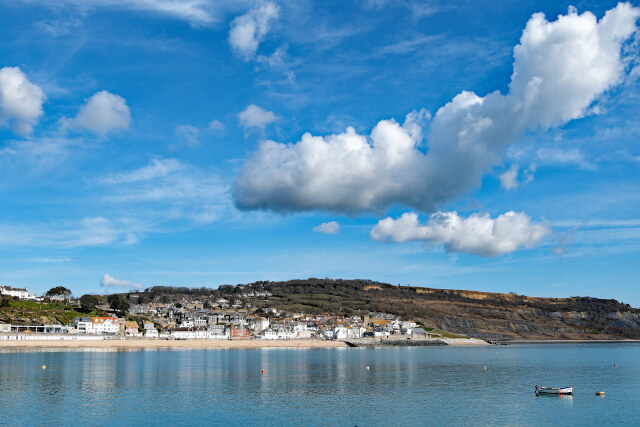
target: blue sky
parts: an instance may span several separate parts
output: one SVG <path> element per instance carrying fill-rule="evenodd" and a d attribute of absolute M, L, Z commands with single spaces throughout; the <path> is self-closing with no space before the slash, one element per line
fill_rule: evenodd
<path fill-rule="evenodd" d="M 366 278 L 394 283 L 560 297 L 577 295 L 613 298 L 640 307 L 640 158 L 638 114 L 640 110 L 638 4 L 609 2 L 459 2 L 376 0 L 350 2 L 159 0 L 25 0 L 0 4 L 0 282 L 42 293 L 55 285 L 66 285 L 77 295 L 160 285 L 204 286 L 311 277 Z"/>

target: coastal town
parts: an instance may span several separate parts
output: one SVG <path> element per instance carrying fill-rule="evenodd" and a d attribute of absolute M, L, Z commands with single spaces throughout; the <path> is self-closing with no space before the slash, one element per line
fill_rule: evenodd
<path fill-rule="evenodd" d="M 170 302 L 153 301 L 130 304 L 120 296 L 110 299 L 112 303 L 96 304 L 91 314 L 76 316 L 68 323 L 58 321 L 54 323 L 8 323 L 0 321 L 0 340 L 65 339 L 72 337 L 85 339 L 184 340 L 347 340 L 367 338 L 436 339 L 441 337 L 440 333 L 430 328 L 426 328 L 409 319 L 403 319 L 390 313 L 376 312 L 349 316 L 332 313 L 315 314 L 284 311 L 267 307 L 258 308 L 240 298 L 231 299 L 182 298 L 178 301 Z M 37 304 L 64 304 L 82 311 L 84 297 L 75 299 L 66 288 L 53 288 L 54 292 L 40 297 L 23 288 L 0 286 L 0 294 L 4 304 L 17 303 L 21 301 Z M 252 293 L 248 297 L 270 296 Z"/>

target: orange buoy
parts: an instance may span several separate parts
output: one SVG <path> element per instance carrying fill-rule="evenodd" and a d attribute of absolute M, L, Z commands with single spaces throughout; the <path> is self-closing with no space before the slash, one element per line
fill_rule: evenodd
<path fill-rule="evenodd" d="M 265 374 L 265 369 L 262 369 L 261 373 L 262 371 L 262 374 Z"/>
<path fill-rule="evenodd" d="M 617 367 L 617 364 L 615 362 L 613 366 L 616 367 Z"/>
<path fill-rule="evenodd" d="M 46 365 L 42 365 L 42 369 L 43 371 L 46 370 Z"/>

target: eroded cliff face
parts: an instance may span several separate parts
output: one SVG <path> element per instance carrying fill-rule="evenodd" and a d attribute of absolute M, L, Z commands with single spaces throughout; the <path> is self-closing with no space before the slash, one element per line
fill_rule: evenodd
<path fill-rule="evenodd" d="M 409 319 L 413 319 L 427 326 L 434 327 L 450 332 L 490 340 L 595 339 L 640 339 L 640 311 L 618 301 L 584 297 L 562 298 L 542 298 L 511 294 L 490 293 L 464 290 L 451 290 L 392 285 L 364 280 L 307 279 L 284 282 L 262 282 L 236 287 L 235 294 L 245 292 L 241 289 L 266 290 L 273 295 L 262 299 L 262 304 L 270 304 L 285 309 L 289 308 L 313 312 L 342 313 L 348 312 L 381 311 L 397 314 Z"/>
<path fill-rule="evenodd" d="M 441 329 L 489 340 L 582 339 L 640 339 L 640 311 L 613 300 L 604 300 L 592 298 L 536 298 L 507 294 L 474 293 L 470 294 L 465 291 L 434 291 L 426 295 L 438 297 L 438 301 L 424 299 L 417 304 L 424 309 L 420 317 L 423 322 L 432 324 Z M 451 298 L 441 298 L 444 294 Z"/>

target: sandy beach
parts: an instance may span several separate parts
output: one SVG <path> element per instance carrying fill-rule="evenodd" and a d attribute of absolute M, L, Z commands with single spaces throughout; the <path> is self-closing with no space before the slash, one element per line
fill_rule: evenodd
<path fill-rule="evenodd" d="M 291 340 L 200 340 L 192 339 L 190 340 L 65 340 L 14 340 L 0 341 L 0 350 L 8 348 L 86 348 L 106 348 L 136 349 L 159 348 L 204 349 L 248 349 L 271 348 L 337 348 L 348 347 L 343 341 L 331 341 L 307 339 Z"/>

